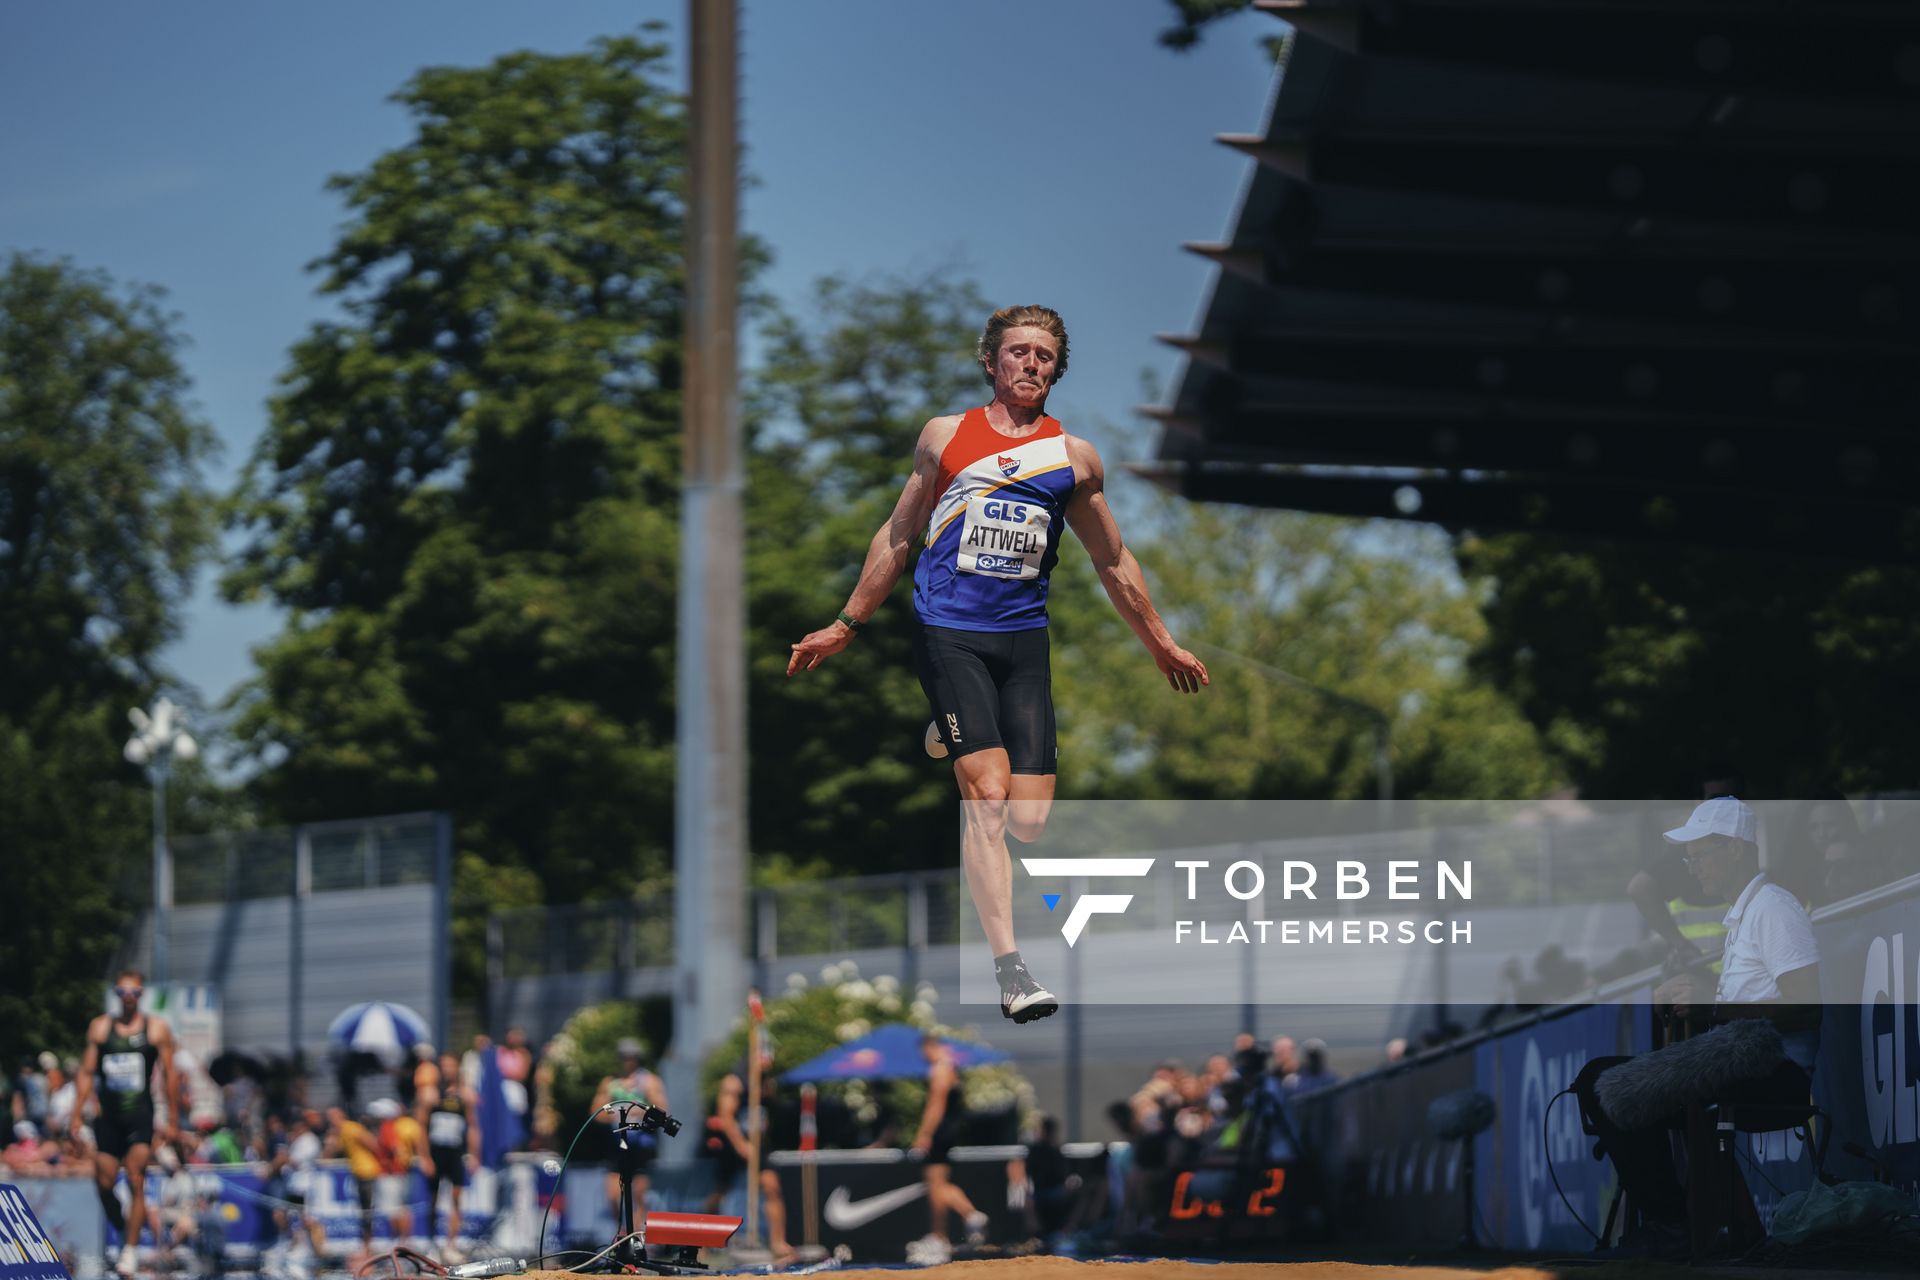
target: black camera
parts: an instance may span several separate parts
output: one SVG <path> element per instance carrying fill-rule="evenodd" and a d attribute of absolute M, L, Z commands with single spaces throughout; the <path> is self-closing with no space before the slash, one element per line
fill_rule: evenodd
<path fill-rule="evenodd" d="M 663 1110 L 650 1104 L 633 1103 L 622 1105 L 620 1118 L 614 1127 L 616 1132 L 625 1131 L 637 1131 L 643 1133 L 662 1133 L 670 1137 L 677 1136 L 681 1128 L 681 1122 Z M 637 1109 L 639 1113 L 637 1120 L 634 1114 Z"/>

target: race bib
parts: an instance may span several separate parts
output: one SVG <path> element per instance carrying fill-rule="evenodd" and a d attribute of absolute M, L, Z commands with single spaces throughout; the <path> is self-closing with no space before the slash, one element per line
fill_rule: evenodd
<path fill-rule="evenodd" d="M 455 1147 L 464 1145 L 466 1133 L 466 1120 L 463 1115 L 448 1111 L 436 1110 L 429 1113 L 428 1133 L 430 1146 Z"/>
<path fill-rule="evenodd" d="M 142 1052 L 107 1053 L 102 1060 L 102 1073 L 106 1090 L 118 1093 L 135 1093 L 144 1091 L 147 1086 L 146 1058 Z"/>
<path fill-rule="evenodd" d="M 1039 502 L 1006 499 L 990 495 L 979 495 L 967 500 L 956 565 L 960 571 L 1009 579 L 1037 579 L 1048 545 L 1051 513 Z"/>

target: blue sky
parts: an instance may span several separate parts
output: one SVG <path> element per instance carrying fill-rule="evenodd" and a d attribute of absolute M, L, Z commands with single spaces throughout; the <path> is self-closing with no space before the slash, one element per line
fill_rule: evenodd
<path fill-rule="evenodd" d="M 1211 138 L 1260 125 L 1272 75 L 1257 40 L 1282 28 L 1254 13 L 1217 24 L 1197 50 L 1177 55 L 1154 42 L 1174 11 L 1164 0 L 744 0 L 742 128 L 751 177 L 742 219 L 777 255 L 767 285 L 782 300 L 801 302 L 816 277 L 956 269 L 1001 303 L 1042 301 L 1064 312 L 1073 336 L 1073 366 L 1049 410 L 1099 441 L 1098 421 L 1129 422 L 1147 369 L 1169 384 L 1178 362 L 1152 335 L 1193 326 L 1212 275 L 1179 244 L 1224 233 L 1249 163 Z M 249 456 L 288 348 L 326 308 L 302 267 L 329 248 L 344 211 L 322 183 L 407 140 L 410 122 L 386 97 L 425 64 L 476 65 L 515 48 L 565 52 L 657 17 L 678 46 L 685 3 L 338 0 L 322 6 L 207 1 L 178 6 L 15 0 L 0 8 L 0 253 L 28 250 L 166 289 L 190 344 L 184 357 L 200 410 L 226 446 L 210 477 L 224 488 Z M 274 610 L 221 604 L 206 572 L 192 602 L 185 637 L 165 655 L 174 672 L 213 703 L 252 672 L 248 649 L 278 626 Z"/>

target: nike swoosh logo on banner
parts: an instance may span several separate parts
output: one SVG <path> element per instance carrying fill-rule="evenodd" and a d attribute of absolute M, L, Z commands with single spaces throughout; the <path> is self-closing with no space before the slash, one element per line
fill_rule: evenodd
<path fill-rule="evenodd" d="M 854 1230 L 921 1197 L 927 1189 L 922 1181 L 857 1201 L 853 1201 L 845 1186 L 834 1188 L 825 1201 L 823 1215 L 827 1224 L 837 1230 Z"/>

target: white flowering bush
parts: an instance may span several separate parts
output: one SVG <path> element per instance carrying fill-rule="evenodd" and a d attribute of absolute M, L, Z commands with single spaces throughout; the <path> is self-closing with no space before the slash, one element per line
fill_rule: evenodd
<path fill-rule="evenodd" d="M 938 990 L 923 981 L 910 994 L 890 974 L 864 980 L 851 960 L 823 968 L 816 982 L 794 974 L 784 992 L 765 994 L 766 1034 L 771 1042 L 774 1074 L 782 1073 L 886 1024 L 900 1022 L 956 1040 L 977 1040 L 972 1027 L 958 1028 L 942 1023 L 937 1015 Z M 911 1143 L 926 1097 L 925 1081 L 910 1079 L 876 1083 L 863 1081 L 831 1082 L 818 1086 L 822 1097 L 839 1097 L 859 1125 L 879 1131 L 891 1123 L 900 1146 Z M 964 1069 L 960 1074 L 962 1095 L 969 1114 L 995 1113 L 1006 1117 L 1007 1140 L 1030 1121 L 1036 1108 L 1032 1086 L 1011 1062 Z M 721 1077 L 747 1059 L 747 1025 L 744 1016 L 705 1064 L 701 1081 L 709 1108 Z"/>
<path fill-rule="evenodd" d="M 559 1133 L 568 1141 L 589 1114 L 600 1080 L 619 1071 L 617 1047 L 622 1038 L 634 1038 L 642 1043 L 645 1064 L 656 1065 L 652 1049 L 642 1031 L 641 1005 L 632 1000 L 614 1000 L 584 1007 L 575 1013 L 548 1044 L 545 1061 L 553 1071 L 554 1105 L 561 1118 Z"/>

